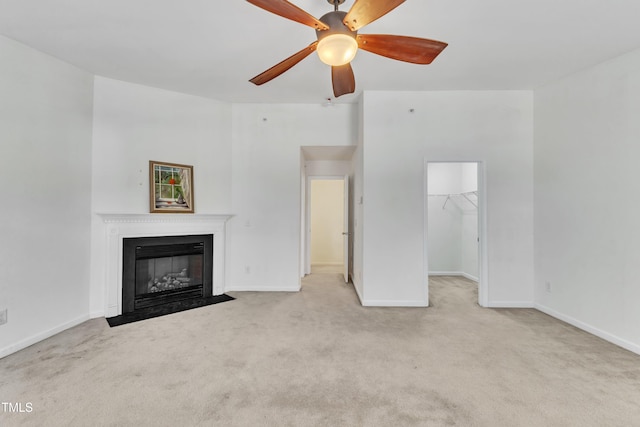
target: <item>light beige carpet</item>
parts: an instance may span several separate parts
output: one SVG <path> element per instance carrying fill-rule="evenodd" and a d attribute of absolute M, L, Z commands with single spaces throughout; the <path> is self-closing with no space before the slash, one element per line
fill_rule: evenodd
<path fill-rule="evenodd" d="M 345 285 L 338 273 L 309 275 L 300 293 L 233 293 L 237 300 L 109 329 L 105 319 L 96 319 L 0 360 L 0 401 L 32 403 L 32 413 L 10 414 L 0 411 L 0 426 L 424 426 L 640 426 L 640 357 L 531 309 L 483 309 L 477 306 L 475 283 L 456 278 L 434 278 L 431 283 L 432 308 L 361 308 L 351 285 Z"/>

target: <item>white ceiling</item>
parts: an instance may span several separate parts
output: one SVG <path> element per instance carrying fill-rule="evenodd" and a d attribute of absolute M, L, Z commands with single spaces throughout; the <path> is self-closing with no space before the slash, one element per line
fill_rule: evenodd
<path fill-rule="evenodd" d="M 251 78 L 315 41 L 314 29 L 269 13 L 242 0 L 0 0 L 0 33 L 98 75 L 233 102 L 302 103 L 321 103 L 332 96 L 330 69 L 313 54 L 278 78 L 259 87 L 247 82 Z M 444 41 L 450 44 L 431 65 L 423 66 L 396 61 L 361 51 L 352 64 L 356 79 L 356 94 L 340 97 L 336 102 L 353 102 L 362 90 L 452 90 L 529 89 L 640 47 L 640 0 L 408 0 L 387 15 L 360 30 L 361 34 L 373 33 L 407 35 Z M 290 0 L 317 18 L 333 9 L 325 0 Z M 340 10 L 349 10 L 354 0 L 346 0 Z"/>

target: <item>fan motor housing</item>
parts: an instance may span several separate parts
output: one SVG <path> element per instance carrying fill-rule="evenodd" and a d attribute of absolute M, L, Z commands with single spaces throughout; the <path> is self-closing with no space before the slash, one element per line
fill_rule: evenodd
<path fill-rule="evenodd" d="M 348 35 L 355 38 L 357 34 L 357 31 L 351 31 L 343 22 L 347 12 L 341 11 L 333 11 L 326 14 L 319 18 L 319 20 L 331 28 L 328 30 L 316 30 L 317 37 L 318 41 L 330 35 L 337 34 L 343 34 Z"/>

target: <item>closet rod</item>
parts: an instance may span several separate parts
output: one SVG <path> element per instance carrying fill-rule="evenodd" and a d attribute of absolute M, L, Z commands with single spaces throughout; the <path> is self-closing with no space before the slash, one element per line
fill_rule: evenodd
<path fill-rule="evenodd" d="M 469 198 L 469 195 L 475 195 L 477 198 L 477 191 L 472 191 L 470 192 L 460 193 L 438 194 L 428 194 L 428 196 L 444 197 L 446 196 L 447 197 L 443 205 L 442 209 L 445 209 L 446 205 L 451 197 L 454 196 L 462 196 L 477 209 L 479 207 L 478 206 L 474 201 Z"/>
<path fill-rule="evenodd" d="M 477 209 L 478 207 L 476 203 L 469 198 L 467 194 L 463 193 L 461 195 L 470 203 Z"/>

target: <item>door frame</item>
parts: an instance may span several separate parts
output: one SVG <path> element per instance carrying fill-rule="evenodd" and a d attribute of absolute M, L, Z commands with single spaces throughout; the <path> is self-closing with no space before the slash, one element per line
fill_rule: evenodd
<path fill-rule="evenodd" d="M 489 295 L 488 266 L 487 211 L 486 162 L 481 160 L 471 160 L 467 159 L 461 160 L 450 160 L 428 159 L 424 157 L 423 184 L 423 198 L 424 202 L 423 211 L 423 259 L 425 283 L 424 289 L 426 293 L 425 298 L 428 307 L 429 303 L 429 279 L 428 234 L 428 169 L 429 163 L 477 163 L 478 219 L 478 237 L 479 241 L 478 248 L 478 304 L 482 307 L 488 307 Z"/>
<path fill-rule="evenodd" d="M 348 179 L 349 175 L 306 175 L 304 198 L 304 213 L 303 217 L 304 223 L 304 231 L 305 235 L 303 253 L 303 276 L 311 273 L 311 231 L 310 227 L 311 219 L 311 182 L 314 180 L 329 180 L 342 181 L 347 187 L 349 184 Z M 348 200 L 345 200 L 345 204 L 343 208 L 344 213 L 343 223 L 349 225 L 349 220 L 350 208 Z M 350 257 L 349 250 L 342 254 L 345 261 L 344 269 L 348 269 Z M 350 233 L 352 231 L 347 229 L 342 232 Z M 346 238 L 348 243 L 350 237 L 347 233 Z M 344 197 L 348 198 L 348 193 L 345 192 Z M 347 243 L 347 247 L 351 246 Z"/>

